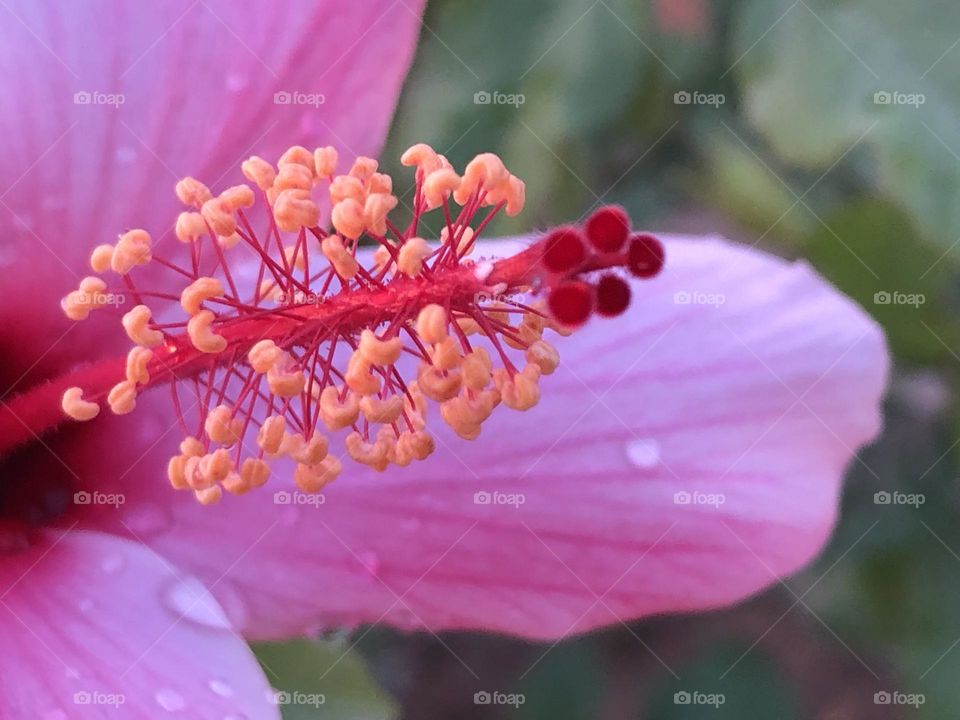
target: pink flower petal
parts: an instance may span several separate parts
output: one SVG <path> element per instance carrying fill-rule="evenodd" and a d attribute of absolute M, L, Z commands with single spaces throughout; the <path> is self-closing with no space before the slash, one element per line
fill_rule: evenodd
<path fill-rule="evenodd" d="M 55 538 L 52 534 L 26 552 L 6 556 L 0 568 L 0 649 L 4 669 L 0 699 L 0 716 L 8 720 L 73 719 L 112 717 L 153 719 L 177 711 L 176 717 L 216 720 L 241 713 L 252 720 L 279 718 L 277 707 L 270 701 L 270 687 L 248 647 L 231 628 L 220 606 L 198 581 L 187 576 L 148 549 L 134 543 L 96 533 L 76 531 Z"/>
<path fill-rule="evenodd" d="M 377 475 L 353 466 L 326 492 L 324 505 L 278 503 L 293 486 L 288 477 L 274 477 L 268 491 L 225 500 L 218 508 L 200 508 L 179 497 L 168 526 L 144 538 L 158 550 L 211 583 L 229 568 L 228 576 L 214 587 L 241 630 L 255 638 L 281 637 L 319 624 L 342 625 L 381 621 L 405 627 L 482 628 L 535 637 L 555 637 L 653 613 L 706 609 L 740 600 L 805 565 L 823 545 L 833 525 L 843 473 L 855 451 L 877 434 L 888 363 L 883 334 L 866 314 L 801 263 L 792 264 L 718 239 L 668 238 L 666 270 L 656 280 L 633 284 L 635 304 L 618 320 L 596 320 L 570 338 L 557 342 L 564 360 L 559 371 L 543 381 L 543 401 L 527 413 L 498 410 L 473 444 L 453 437 L 432 414 L 440 449 L 427 462 Z M 162 478 L 134 471 L 129 505 L 168 502 Z"/>
<path fill-rule="evenodd" d="M 262 154 L 272 162 L 290 144 L 337 145 L 346 164 L 354 154 L 375 155 L 381 147 L 419 32 L 422 0 L 403 2 L 315 0 L 275 3 L 250 0 L 172 0 L 165 2 L 36 3 L 24 0 L 0 6 L 0 67 L 6 80 L 0 122 L 4 153 L 0 171 L 0 258 L 10 299 L 0 311 L 0 346 L 37 347 L 21 371 L 68 328 L 57 303 L 88 272 L 87 259 L 93 247 L 134 226 L 148 229 L 166 254 L 180 250 L 170 231 L 181 208 L 172 187 L 181 176 L 194 175 L 218 191 L 244 180 L 238 164 L 251 154 Z M 68 345 L 75 357 L 77 346 L 63 342 L 42 360 L 45 366 L 61 362 Z M 97 335 L 89 331 L 99 320 L 89 322 L 83 344 L 92 346 Z M 10 285 L 22 278 L 23 290 Z"/>

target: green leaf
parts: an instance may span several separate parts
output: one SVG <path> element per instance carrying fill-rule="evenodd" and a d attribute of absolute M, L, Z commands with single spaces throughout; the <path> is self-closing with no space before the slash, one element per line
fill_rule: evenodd
<path fill-rule="evenodd" d="M 361 655 L 342 643 L 299 640 L 285 643 L 257 644 L 254 650 L 271 683 L 280 693 L 283 720 L 304 720 L 320 718 L 334 718 L 338 720 L 386 720 L 394 716 L 395 708 L 390 698 L 376 683 L 368 672 Z"/>
<path fill-rule="evenodd" d="M 943 248 L 950 248 L 960 236 L 960 206 L 955 197 L 960 178 L 960 90 L 956 70 L 960 55 L 955 29 L 960 26 L 960 5 L 952 0 L 926 0 L 920 4 L 895 0 L 751 0 L 742 6 L 730 61 L 743 84 L 746 115 L 782 159 L 802 167 L 828 168 L 859 144 L 868 149 L 873 162 L 863 169 L 863 179 L 902 201 L 925 234 Z M 950 253 L 955 261 L 960 253 Z"/>

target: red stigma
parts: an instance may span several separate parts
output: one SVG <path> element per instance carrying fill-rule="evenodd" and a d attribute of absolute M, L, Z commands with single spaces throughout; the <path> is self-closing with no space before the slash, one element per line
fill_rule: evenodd
<path fill-rule="evenodd" d="M 592 314 L 594 303 L 594 294 L 592 289 L 587 283 L 580 281 L 568 281 L 552 289 L 548 297 L 548 307 L 551 314 L 558 322 L 568 327 L 577 327 L 583 325 Z"/>
<path fill-rule="evenodd" d="M 600 278 L 597 284 L 596 294 L 597 298 L 597 314 L 606 317 L 615 317 L 625 312 L 630 303 L 631 291 L 626 281 L 616 275 L 606 274 Z"/>
<path fill-rule="evenodd" d="M 631 237 L 627 255 L 627 268 L 636 278 L 647 279 L 654 277 L 662 270 L 665 259 L 665 252 L 662 243 L 654 236 L 645 233 L 641 233 Z"/>
<path fill-rule="evenodd" d="M 586 249 L 581 231 L 573 226 L 563 226 L 552 231 L 544 240 L 543 262 L 547 269 L 556 273 L 567 273 L 581 266 L 586 257 Z"/>
<path fill-rule="evenodd" d="M 600 208 L 591 215 L 586 224 L 586 235 L 591 245 L 599 251 L 605 253 L 611 253 L 620 251 L 626 242 L 630 229 L 630 220 L 625 210 L 619 206 L 609 205 Z"/>

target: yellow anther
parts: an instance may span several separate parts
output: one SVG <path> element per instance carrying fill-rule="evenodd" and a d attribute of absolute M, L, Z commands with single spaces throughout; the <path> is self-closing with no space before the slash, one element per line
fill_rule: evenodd
<path fill-rule="evenodd" d="M 222 197 L 215 197 L 205 202 L 201 208 L 201 213 L 203 217 L 217 235 L 228 236 L 233 234 L 236 230 L 236 220 L 233 208 L 227 200 Z"/>
<path fill-rule="evenodd" d="M 398 395 L 393 395 L 387 398 L 379 398 L 375 396 L 367 396 L 362 398 L 358 404 L 368 422 L 386 424 L 391 424 L 397 421 L 404 409 L 404 398 Z"/>
<path fill-rule="evenodd" d="M 149 382 L 148 364 L 153 357 L 153 353 L 149 349 L 139 346 L 135 346 L 129 351 L 126 361 L 126 377 L 128 381 L 138 384 L 144 385 Z"/>
<path fill-rule="evenodd" d="M 448 336 L 434 345 L 431 356 L 433 364 L 438 370 L 450 370 L 459 367 L 462 359 L 458 342 L 452 337 Z"/>
<path fill-rule="evenodd" d="M 396 197 L 391 194 L 383 193 L 372 193 L 368 195 L 364 205 L 364 222 L 368 229 L 373 233 L 381 236 L 386 234 L 386 219 L 388 214 L 397 205 L 398 201 Z"/>
<path fill-rule="evenodd" d="M 342 470 L 340 461 L 335 456 L 329 455 L 319 463 L 312 466 L 299 463 L 294 472 L 294 482 L 301 491 L 308 493 L 316 493 L 335 480 Z"/>
<path fill-rule="evenodd" d="M 332 206 L 347 199 L 353 199 L 359 204 L 363 204 L 365 200 L 365 189 L 363 184 L 358 178 L 348 175 L 341 175 L 335 177 L 332 181 L 329 189 L 329 193 Z"/>
<path fill-rule="evenodd" d="M 294 369 L 281 369 L 281 363 L 278 362 L 267 371 L 267 379 L 270 393 L 278 397 L 288 399 L 300 395 L 304 388 L 306 379 L 302 370 Z"/>
<path fill-rule="evenodd" d="M 272 187 L 276 176 L 276 171 L 272 165 L 267 161 L 257 156 L 252 156 L 241 164 L 241 169 L 245 177 L 251 182 L 257 185 L 260 189 L 265 191 Z"/>
<path fill-rule="evenodd" d="M 506 214 L 511 217 L 519 215 L 522 211 L 525 205 L 525 183 L 515 176 L 511 175 L 509 182 L 509 189 L 506 196 L 507 203 L 505 207 Z"/>
<path fill-rule="evenodd" d="M 342 240 L 338 235 L 334 234 L 324 238 L 321 244 L 321 251 L 331 264 L 338 275 L 345 279 L 350 279 L 354 277 L 359 269 L 359 265 L 353 254 L 345 248 Z"/>
<path fill-rule="evenodd" d="M 168 460 L 167 471 L 167 476 L 170 483 L 173 488 L 179 490 L 183 490 L 189 487 L 186 477 L 185 469 L 188 458 L 183 455 L 175 455 Z"/>
<path fill-rule="evenodd" d="M 364 186 L 367 182 L 378 169 L 378 162 L 374 159 L 368 157 L 358 156 L 354 162 L 349 173 L 349 175 L 358 179 Z"/>
<path fill-rule="evenodd" d="M 399 437 L 397 443 L 399 450 L 410 455 L 414 459 L 422 461 L 432 454 L 435 448 L 435 443 L 433 437 L 428 433 L 422 430 L 418 430 L 413 432 L 403 432 Z"/>
<path fill-rule="evenodd" d="M 283 294 L 282 288 L 273 280 L 269 279 L 265 279 L 260 282 L 257 295 L 259 300 L 270 300 L 277 302 Z"/>
<path fill-rule="evenodd" d="M 542 340 L 537 340 L 528 348 L 525 354 L 527 360 L 539 367 L 542 374 L 549 375 L 555 371 L 559 364 L 560 359 L 559 354 L 555 347 L 546 341 Z"/>
<path fill-rule="evenodd" d="M 201 237 L 209 232 L 206 221 L 201 213 L 184 211 L 179 214 L 175 226 L 175 233 L 177 237 L 181 242 L 188 243 Z"/>
<path fill-rule="evenodd" d="M 213 452 L 204 456 L 199 459 L 199 473 L 207 483 L 211 484 L 221 482 L 227 477 L 233 468 L 233 464 L 228 450 L 224 448 L 219 448 Z"/>
<path fill-rule="evenodd" d="M 366 442 L 358 432 L 352 432 L 345 439 L 345 446 L 350 457 L 355 461 L 361 464 L 367 465 L 379 471 L 384 470 L 388 463 L 388 446 L 383 442 L 379 440 L 373 443 Z"/>
<path fill-rule="evenodd" d="M 426 200 L 428 209 L 432 209 L 442 206 L 444 201 L 460 187 L 461 179 L 454 170 L 446 168 L 442 168 L 429 173 L 425 178 L 423 184 L 423 193 Z"/>
<path fill-rule="evenodd" d="M 422 269 L 424 260 L 431 255 L 432 250 L 424 239 L 419 237 L 414 237 L 407 240 L 400 248 L 397 264 L 399 271 L 409 276 L 414 277 L 419 274 Z"/>
<path fill-rule="evenodd" d="M 478 322 L 473 318 L 467 317 L 456 318 L 456 322 L 463 334 L 468 336 L 477 334 L 481 332 L 481 328 Z"/>
<path fill-rule="evenodd" d="M 194 490 L 194 496 L 199 503 L 206 506 L 212 505 L 218 503 L 222 498 L 223 492 L 220 486 L 214 485 L 203 489 Z"/>
<path fill-rule="evenodd" d="M 307 441 L 302 434 L 287 436 L 286 441 L 295 438 L 286 448 L 282 448 L 290 457 L 300 463 L 308 465 L 315 465 L 321 462 L 328 454 L 328 439 L 316 431 Z"/>
<path fill-rule="evenodd" d="M 247 184 L 240 184 L 226 189 L 219 196 L 235 211 L 242 208 L 248 208 L 252 207 L 255 201 L 255 196 L 253 191 Z"/>
<path fill-rule="evenodd" d="M 129 338 L 135 343 L 143 347 L 155 347 L 161 344 L 163 340 L 163 334 L 159 331 L 150 329 L 151 312 L 148 306 L 138 304 L 124 315 L 121 322 Z"/>
<path fill-rule="evenodd" d="M 227 405 L 219 405 L 209 412 L 204 423 L 204 431 L 210 439 L 227 446 L 233 445 L 240 439 L 244 423 L 238 418 L 233 418 L 233 412 Z"/>
<path fill-rule="evenodd" d="M 217 239 L 218 244 L 225 250 L 231 249 L 240 243 L 242 239 L 239 234 L 236 232 L 229 236 L 218 236 Z"/>
<path fill-rule="evenodd" d="M 318 178 L 331 178 L 336 169 L 338 161 L 338 152 L 334 147 L 330 146 L 315 149 L 313 156 L 315 173 Z"/>
<path fill-rule="evenodd" d="M 279 453 L 286 431 L 286 423 L 285 418 L 281 415 L 274 415 L 267 418 L 262 424 L 257 437 L 257 445 L 265 452 L 270 455 L 275 455 Z"/>
<path fill-rule="evenodd" d="M 365 226 L 364 217 L 364 205 L 352 198 L 347 198 L 333 205 L 331 216 L 331 222 L 338 233 L 350 239 L 357 239 L 363 232 Z"/>
<path fill-rule="evenodd" d="M 192 316 L 187 325 L 187 332 L 194 347 L 201 352 L 213 354 L 221 352 L 227 347 L 227 339 L 212 331 L 211 326 L 215 318 L 214 313 L 208 310 L 203 310 Z"/>
<path fill-rule="evenodd" d="M 456 369 L 443 373 L 433 366 L 426 363 L 421 363 L 418 369 L 417 384 L 425 396 L 437 402 L 442 402 L 456 396 L 460 389 L 462 381 L 460 370 Z"/>
<path fill-rule="evenodd" d="M 279 192 L 288 189 L 296 189 L 308 191 L 312 188 L 314 176 L 312 167 L 308 168 L 300 164 L 292 163 L 285 165 L 281 165 L 273 185 L 273 189 Z"/>
<path fill-rule="evenodd" d="M 429 304 L 422 308 L 418 314 L 416 324 L 416 330 L 419 336 L 425 341 L 429 343 L 438 343 L 448 336 L 447 330 L 448 316 L 446 310 L 441 306 L 437 304 Z"/>
<path fill-rule="evenodd" d="M 235 471 L 231 471 L 221 484 L 222 489 L 234 495 L 242 495 L 250 491 L 251 487 L 250 483 L 238 473 Z"/>
<path fill-rule="evenodd" d="M 298 189 L 285 189 L 277 197 L 273 207 L 273 212 L 278 228 L 285 232 L 295 232 L 303 228 L 309 228 L 316 227 L 319 222 L 319 209 L 310 196 L 309 191 Z"/>
<path fill-rule="evenodd" d="M 114 246 L 107 244 L 101 244 L 92 251 L 90 258 L 90 265 L 93 270 L 98 273 L 102 273 L 110 268 L 114 249 Z"/>
<path fill-rule="evenodd" d="M 344 378 L 349 388 L 359 395 L 364 396 L 375 394 L 380 390 L 380 378 L 373 374 L 371 364 L 366 361 L 358 350 L 351 355 Z"/>
<path fill-rule="evenodd" d="M 248 457 L 241 463 L 240 475 L 243 481 L 249 486 L 254 488 L 263 486 L 267 481 L 270 475 L 270 469 L 267 463 L 262 460 Z"/>
<path fill-rule="evenodd" d="M 485 348 L 480 347 L 475 349 L 464 357 L 461 367 L 464 386 L 473 390 L 483 390 L 490 381 L 492 369 L 492 362 Z"/>
<path fill-rule="evenodd" d="M 137 392 L 135 383 L 128 381 L 124 381 L 113 386 L 108 395 L 107 401 L 113 413 L 117 415 L 123 415 L 131 412 L 135 409 Z"/>
<path fill-rule="evenodd" d="M 211 277 L 200 277 L 187 286 L 181 293 L 180 300 L 181 305 L 188 314 L 195 315 L 202 309 L 202 303 L 209 299 L 224 296 L 224 289 L 220 281 Z"/>
<path fill-rule="evenodd" d="M 91 276 L 81 280 L 78 290 L 70 292 L 61 302 L 61 306 L 68 318 L 78 321 L 86 319 L 91 311 L 101 308 L 108 298 L 105 294 L 106 284 L 99 278 Z"/>
<path fill-rule="evenodd" d="M 206 202 L 212 198 L 212 193 L 205 184 L 189 176 L 183 178 L 176 183 L 175 192 L 179 200 L 185 205 L 200 208 Z"/>
<path fill-rule="evenodd" d="M 459 241 L 457 245 L 457 253 L 459 257 L 464 257 L 470 254 L 476 245 L 473 242 L 474 234 L 474 230 L 469 227 L 453 226 L 453 238 L 459 237 Z M 449 244 L 449 233 L 447 227 L 443 227 L 440 232 L 440 238 L 441 244 Z"/>
<path fill-rule="evenodd" d="M 264 373 L 271 369 L 283 356 L 283 351 L 270 339 L 265 339 L 256 343 L 248 352 L 248 361 L 251 367 L 257 372 Z"/>
<path fill-rule="evenodd" d="M 417 167 L 427 174 L 441 168 L 442 164 L 438 155 L 431 146 L 422 143 L 418 143 L 407 149 L 401 156 L 401 165 L 408 167 Z"/>
<path fill-rule="evenodd" d="M 179 447 L 181 454 L 187 457 L 199 457 L 203 455 L 204 449 L 202 442 L 197 438 L 192 436 L 188 436 L 181 442 Z"/>
<path fill-rule="evenodd" d="M 83 390 L 79 387 L 70 387 L 64 392 L 62 397 L 61 406 L 65 414 L 72 419 L 78 421 L 87 421 L 93 419 L 99 414 L 100 408 L 97 403 L 84 400 L 82 398 Z"/>
<path fill-rule="evenodd" d="M 504 405 L 513 409 L 522 411 L 530 409 L 538 403 L 540 396 L 539 385 L 540 369 L 538 365 L 529 362 L 524 368 L 522 372 L 515 373 L 512 378 L 506 370 L 500 368 L 493 373 L 494 383 L 499 391 Z"/>
<path fill-rule="evenodd" d="M 403 341 L 398 337 L 393 337 L 385 340 L 379 339 L 372 330 L 364 329 L 361 334 L 357 353 L 370 365 L 393 365 L 399 358 L 403 349 Z"/>
<path fill-rule="evenodd" d="M 509 180 L 509 174 L 502 161 L 497 155 L 490 153 L 482 153 L 471 160 L 466 167 L 460 186 L 454 193 L 455 201 L 463 206 L 476 190 L 481 189 L 491 191 Z"/>
<path fill-rule="evenodd" d="M 446 424 L 460 437 L 466 440 L 474 440 L 481 434 L 481 427 L 480 423 L 470 421 L 465 415 L 462 410 L 463 400 L 459 397 L 455 397 L 440 404 L 440 414 Z"/>
<path fill-rule="evenodd" d="M 359 414 L 359 404 L 357 396 L 349 390 L 341 401 L 341 390 L 331 385 L 324 388 L 320 395 L 319 402 L 320 416 L 327 428 L 334 431 L 353 425 L 357 421 Z"/>
<path fill-rule="evenodd" d="M 278 165 L 281 169 L 285 166 L 293 164 L 299 165 L 307 168 L 312 174 L 314 171 L 314 157 L 312 153 L 303 146 L 296 145 L 288 148 L 279 158 Z"/>
<path fill-rule="evenodd" d="M 392 178 L 388 175 L 381 173 L 374 173 L 367 182 L 365 188 L 368 194 L 374 194 L 378 193 L 391 194 L 393 187 Z"/>
<path fill-rule="evenodd" d="M 393 265 L 393 256 L 388 248 L 384 245 L 380 243 L 374 252 L 374 259 L 376 270 L 380 273 Z"/>

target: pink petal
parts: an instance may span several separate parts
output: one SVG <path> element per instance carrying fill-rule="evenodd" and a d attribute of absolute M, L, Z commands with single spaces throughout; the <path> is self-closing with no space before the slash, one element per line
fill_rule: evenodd
<path fill-rule="evenodd" d="M 375 155 L 381 147 L 418 35 L 423 0 L 404 2 L 313 0 L 277 3 L 243 0 L 143 2 L 38 3 L 27 0 L 0 5 L 0 66 L 5 82 L 5 100 L 0 107 L 0 137 L 4 138 L 4 159 L 0 167 L 0 265 L 9 284 L 20 277 L 28 284 L 22 294 L 7 286 L 14 301 L 0 310 L 0 346 L 37 346 L 25 368 L 68 328 L 57 303 L 88 272 L 87 259 L 92 248 L 132 226 L 148 228 L 167 255 L 180 250 L 169 232 L 181 208 L 174 198 L 173 185 L 183 175 L 195 175 L 217 191 L 243 180 L 238 163 L 255 152 L 273 161 L 291 144 L 338 145 L 345 164 L 356 154 Z M 324 95 L 323 105 L 275 104 L 275 92 Z M 43 360 L 51 366 L 65 355 L 64 342 Z M 110 104 L 110 96 L 122 96 L 123 104 Z"/>
<path fill-rule="evenodd" d="M 805 565 L 823 545 L 833 525 L 843 473 L 857 449 L 877 434 L 888 365 L 883 334 L 866 314 L 801 263 L 792 264 L 718 239 L 668 238 L 668 267 L 659 279 L 634 284 L 635 303 L 620 320 L 596 320 L 572 337 L 561 341 L 562 368 L 543 382 L 543 401 L 528 413 L 498 410 L 473 444 L 454 438 L 433 414 L 439 449 L 427 462 L 379 475 L 350 466 L 317 506 L 271 503 L 272 492 L 292 488 L 288 476 L 274 479 L 269 492 L 228 499 L 218 508 L 199 508 L 178 497 L 167 527 L 145 537 L 156 548 L 211 583 L 230 570 L 214 589 L 245 634 L 258 638 L 281 637 L 313 626 L 384 622 L 405 627 L 482 628 L 534 637 L 555 637 L 653 613 L 706 609 L 740 600 Z M 130 504 L 168 502 L 162 478 L 135 472 Z M 475 503 L 479 493 L 523 494 L 520 506 Z M 722 495 L 724 504 L 677 504 L 675 492 Z"/>
<path fill-rule="evenodd" d="M 185 575 L 150 550 L 134 543 L 96 533 L 76 531 L 60 536 L 49 535 L 27 552 L 8 556 L 0 566 L 0 643 L 4 670 L 0 686 L 0 716 L 8 720 L 67 719 L 114 717 L 151 719 L 163 716 L 216 720 L 241 713 L 250 720 L 280 718 L 276 706 L 270 702 L 270 687 L 248 647 L 232 630 L 219 605 L 199 582 Z"/>

